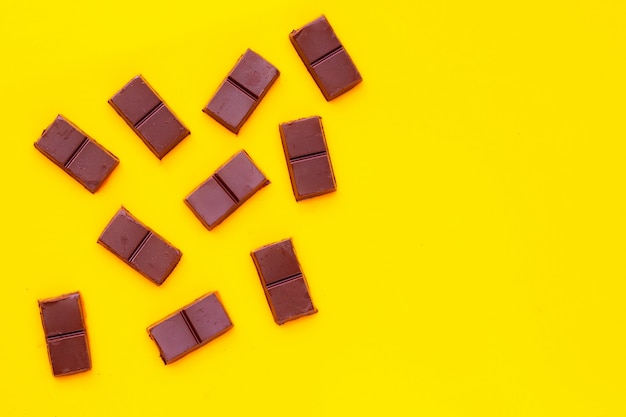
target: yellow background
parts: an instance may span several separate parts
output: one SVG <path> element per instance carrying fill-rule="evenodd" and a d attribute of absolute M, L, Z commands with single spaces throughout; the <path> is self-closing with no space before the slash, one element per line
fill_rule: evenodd
<path fill-rule="evenodd" d="M 373 7 L 355 1 L 261 2 L 112 1 L 101 3 L 58 1 L 4 1 L 0 7 L 0 87 L 2 131 L 2 322 L 0 414 L 35 416 L 242 415 L 600 416 L 626 416 L 625 126 L 625 10 L 623 1 L 387 1 Z M 293 198 L 277 127 L 278 123 L 312 115 L 322 116 L 338 185 L 337 193 L 298 203 Z M 282 326 L 274 324 L 249 253 L 252 249 L 291 236 L 319 313 Z M 183 198 L 236 151 L 245 148 L 272 182 L 212 232 L 206 230 L 183 203 Z M 121 204 L 183 251 L 182 261 L 162 287 L 155 286 L 95 243 L 101 231 Z M 203 294 L 217 289 L 235 325 L 230 332 L 172 365 L 164 366 L 146 327 Z M 193 133 L 160 162 L 106 102 L 128 79 L 141 72 Z M 60 112 L 119 157 L 121 163 L 100 191 L 92 195 L 43 156 L 31 145 Z M 237 137 L 200 111 L 236 60 L 249 46 L 279 68 L 282 75 Z M 51 375 L 36 300 L 78 290 L 84 301 L 93 365 L 91 372 L 60 378 Z M 362 74 L 364 82 L 335 101 L 326 102 L 289 42 L 288 33 L 325 13 Z"/>

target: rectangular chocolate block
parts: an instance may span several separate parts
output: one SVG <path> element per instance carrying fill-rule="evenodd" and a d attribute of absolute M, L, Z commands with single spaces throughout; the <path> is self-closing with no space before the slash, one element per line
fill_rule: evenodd
<path fill-rule="evenodd" d="M 140 74 L 134 78 L 108 101 L 109 103 L 143 141 L 156 156 L 161 159 L 186 137 L 191 133 L 175 115 L 156 92 Z"/>
<path fill-rule="evenodd" d="M 290 39 L 299 56 L 314 79 L 327 101 L 332 100 L 351 89 L 363 80 L 352 60 L 337 37 L 325 16 L 322 16 L 297 30 L 291 32 Z"/>
<path fill-rule="evenodd" d="M 214 339 L 231 329 L 233 325 L 222 304 L 216 292 L 204 296 L 154 324 L 147 329 L 150 336 L 156 343 L 159 349 L 160 355 L 165 364 L 170 364 Z"/>
<path fill-rule="evenodd" d="M 260 248 L 250 253 L 254 262 L 270 308 L 276 323 L 280 325 L 288 321 L 316 313 L 317 309 L 313 305 L 306 280 L 299 265 L 291 239 L 287 239 Z"/>
<path fill-rule="evenodd" d="M 100 236 L 98 242 L 144 276 L 156 284 L 160 286 L 171 273 L 182 257 L 182 252 L 152 230 L 143 224 L 122 207 L 108 224 Z"/>
<path fill-rule="evenodd" d="M 294 195 L 297 201 L 336 191 L 336 183 L 328 151 L 322 124 L 321 117 L 315 116 L 284 123 L 279 126 L 283 148 L 286 158 Z"/>
<path fill-rule="evenodd" d="M 92 193 L 96 192 L 117 166 L 119 162 L 118 158 L 93 139 L 62 115 L 58 115 L 54 121 L 46 128 L 41 136 L 33 146 Z"/>
<path fill-rule="evenodd" d="M 237 209 L 255 193 L 270 182 L 258 168 L 247 153 L 242 150 L 236 154 L 220 167 L 206 181 L 201 184 L 185 198 L 185 203 L 202 223 L 210 230 L 214 228 Z"/>
<path fill-rule="evenodd" d="M 203 110 L 207 114 L 234 133 L 238 133 L 244 123 L 248 119 L 279 75 L 278 69 L 252 50 L 248 49 L 238 61 L 225 80 L 221 84 L 211 100 Z"/>
<path fill-rule="evenodd" d="M 91 369 L 91 362 L 88 342 L 83 315 L 82 305 L 79 292 L 75 292 L 57 297 L 38 301 L 47 347 L 50 362 L 54 376 L 68 375 L 85 371 Z"/>

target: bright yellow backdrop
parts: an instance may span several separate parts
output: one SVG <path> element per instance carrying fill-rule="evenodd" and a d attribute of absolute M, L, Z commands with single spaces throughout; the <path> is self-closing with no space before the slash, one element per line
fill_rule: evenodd
<path fill-rule="evenodd" d="M 625 109 L 625 7 L 622 1 L 388 1 L 372 7 L 354 1 L 262 2 L 111 1 L 100 3 L 59 1 L 5 2 L 0 7 L 0 85 L 3 155 L 0 171 L 4 196 L 2 213 L 1 394 L 0 412 L 3 416 L 286 415 L 559 416 L 625 416 L 626 408 Z M 274 325 L 249 254 L 252 249 L 291 236 L 320 313 L 282 326 Z M 298 203 L 293 198 L 277 127 L 278 123 L 312 115 L 322 115 L 338 185 L 337 193 Z M 203 294 L 217 289 L 235 325 L 232 331 L 172 365 L 164 367 L 145 327 Z M 205 229 L 182 202 L 185 196 L 237 150 L 246 149 L 272 182 L 211 233 Z M 156 287 L 95 243 L 101 231 L 121 204 L 183 251 L 182 261 L 162 287 Z M 326 103 L 289 42 L 288 33 L 325 12 L 362 74 L 363 83 L 334 102 Z M 160 163 L 106 102 L 137 73 L 143 74 L 193 133 Z M 64 114 L 122 160 L 103 188 L 93 196 L 31 146 L 58 113 Z M 36 300 L 78 290 L 83 295 L 93 363 L 91 372 L 62 378 L 51 375 Z M 249 46 L 281 69 L 281 76 L 237 137 L 200 111 L 236 60 Z"/>

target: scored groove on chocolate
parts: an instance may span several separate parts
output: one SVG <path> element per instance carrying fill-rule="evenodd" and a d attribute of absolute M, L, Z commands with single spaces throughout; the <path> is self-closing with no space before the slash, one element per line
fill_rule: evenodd
<path fill-rule="evenodd" d="M 214 173 L 214 178 L 217 183 L 224 191 L 232 199 L 234 203 L 238 203 L 240 201 L 239 200 L 232 190 L 230 189 L 220 176 L 216 173 L 215 175 Z"/>
<path fill-rule="evenodd" d="M 321 62 L 326 60 L 332 58 L 332 56 L 337 54 L 343 50 L 344 50 L 343 46 L 339 46 L 309 64 L 313 67 L 317 66 Z"/>
<path fill-rule="evenodd" d="M 158 104 L 143 117 L 136 123 L 134 125 L 135 128 L 139 129 L 144 122 L 145 122 L 154 114 L 165 105 L 161 102 Z"/>
<path fill-rule="evenodd" d="M 69 168 L 69 167 L 76 158 L 89 142 L 89 139 L 86 137 L 76 150 L 70 157 L 68 160 L 64 165 L 65 168 Z"/>
<path fill-rule="evenodd" d="M 181 310 L 180 314 L 181 314 L 187 326 L 198 344 L 201 343 L 201 339 L 186 313 L 185 310 Z"/>
<path fill-rule="evenodd" d="M 256 101 L 260 98 L 253 93 L 235 80 L 229 76 L 226 81 L 230 83 L 232 85 L 237 88 L 242 92 L 247 95 L 252 99 Z"/>
<path fill-rule="evenodd" d="M 133 261 L 140 251 L 146 244 L 148 240 L 152 235 L 152 234 L 149 230 L 144 237 L 133 251 L 129 257 L 127 261 L 132 262 Z"/>
<path fill-rule="evenodd" d="M 295 280 L 303 277 L 302 273 L 298 273 L 292 275 L 285 278 L 280 279 L 269 284 L 266 284 L 266 287 L 268 290 L 272 288 L 287 282 Z"/>

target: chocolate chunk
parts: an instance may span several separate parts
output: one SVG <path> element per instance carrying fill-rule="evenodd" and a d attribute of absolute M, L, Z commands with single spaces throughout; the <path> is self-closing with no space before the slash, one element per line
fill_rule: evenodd
<path fill-rule="evenodd" d="M 94 193 L 103 183 L 117 166 L 119 163 L 119 159 L 99 144 L 62 115 L 58 115 L 51 125 L 47 127 L 38 141 L 33 144 L 37 149 L 91 192 Z"/>
<path fill-rule="evenodd" d="M 306 280 L 302 272 L 295 253 L 291 239 L 281 241 L 265 246 L 254 251 L 251 254 L 261 281 L 266 297 L 275 321 L 279 325 L 306 315 L 314 314 L 318 311 L 313 305 Z"/>
<path fill-rule="evenodd" d="M 227 77 L 222 83 L 211 100 L 203 110 L 206 113 L 232 132 L 238 133 L 244 123 L 248 119 L 279 75 L 278 69 L 249 48 L 238 61 Z"/>
<path fill-rule="evenodd" d="M 46 340 L 49 358 L 53 373 L 56 376 L 73 374 L 91 369 L 91 362 L 87 336 L 82 311 L 82 305 L 79 292 L 75 292 L 57 297 L 38 301 L 42 323 Z"/>
<path fill-rule="evenodd" d="M 279 125 L 280 134 L 291 180 L 294 195 L 297 201 L 336 191 L 336 185 L 320 116 L 308 117 Z"/>
<path fill-rule="evenodd" d="M 270 182 L 256 166 L 247 153 L 242 150 L 217 169 L 214 174 L 201 184 L 185 198 L 185 203 L 205 226 L 211 230 L 219 224 L 239 207 L 255 193 Z"/>
<path fill-rule="evenodd" d="M 181 251 L 173 246 L 158 234 L 140 222 L 122 207 L 111 220 L 98 239 L 98 243 L 102 245 L 144 276 L 160 286 L 170 274 L 178 263 L 182 255 Z"/>
<path fill-rule="evenodd" d="M 144 142 L 157 157 L 161 159 L 187 136 L 191 133 L 174 114 L 142 76 L 138 75 L 110 99 L 108 102 Z"/>
<path fill-rule="evenodd" d="M 290 40 L 308 70 L 328 102 L 351 89 L 362 81 L 361 77 L 352 60 L 335 34 L 326 17 L 322 16 L 290 34 Z"/>
<path fill-rule="evenodd" d="M 171 363 L 200 347 L 231 329 L 233 325 L 215 291 L 200 298 L 151 326 L 147 329 L 150 336 L 156 343 L 159 349 L 161 357 L 166 365 Z"/>

